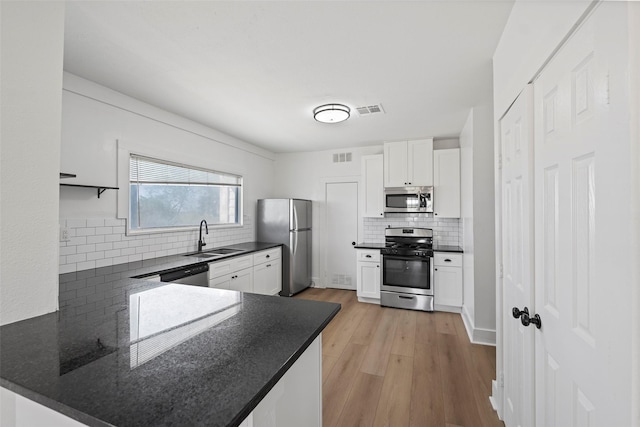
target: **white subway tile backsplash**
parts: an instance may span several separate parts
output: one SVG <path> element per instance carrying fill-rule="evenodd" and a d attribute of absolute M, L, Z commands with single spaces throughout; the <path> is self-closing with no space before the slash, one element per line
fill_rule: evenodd
<path fill-rule="evenodd" d="M 88 228 L 78 228 L 76 232 L 76 235 L 79 236 L 88 236 L 95 235 L 96 233 L 96 228 L 86 227 Z"/>
<path fill-rule="evenodd" d="M 82 253 L 84 254 L 79 254 L 71 255 L 67 256 L 67 263 L 75 263 L 82 262 L 86 261 L 86 254 Z"/>
<path fill-rule="evenodd" d="M 105 224 L 105 220 L 103 219 L 97 219 L 91 218 L 93 219 L 87 219 L 86 222 L 86 226 L 89 227 L 103 227 Z"/>
<path fill-rule="evenodd" d="M 69 232 L 69 241 L 60 243 L 60 273 L 67 273 L 92 268 L 97 268 L 170 255 L 175 255 L 197 250 L 198 230 L 193 230 L 129 236 L 125 235 L 126 227 L 126 221 L 121 219 L 107 218 L 68 218 L 60 220 L 60 227 L 66 227 Z M 223 228 L 209 227 L 209 234 L 205 234 L 203 238 L 209 247 L 214 247 L 251 241 L 255 240 L 251 217 L 246 214 L 243 227 Z M 371 234 L 379 230 L 379 226 L 375 225 L 365 227 Z"/>
<path fill-rule="evenodd" d="M 87 227 L 87 223 L 86 219 L 66 219 L 65 224 L 67 228 L 83 228 Z"/>
<path fill-rule="evenodd" d="M 414 227 L 429 228 L 433 229 L 434 235 L 434 243 L 438 245 L 447 245 L 460 246 L 462 239 L 462 233 L 460 219 L 448 219 L 440 218 L 436 219 L 423 216 L 410 216 L 405 214 L 404 217 L 396 215 L 384 218 L 364 218 L 364 235 L 361 240 L 368 243 L 384 243 L 384 229 L 389 226 L 394 227 Z"/>

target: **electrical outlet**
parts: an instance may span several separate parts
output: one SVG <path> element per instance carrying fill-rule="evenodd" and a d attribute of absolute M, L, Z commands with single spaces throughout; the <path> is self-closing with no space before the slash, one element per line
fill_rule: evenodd
<path fill-rule="evenodd" d="M 65 227 L 61 227 L 60 232 L 60 241 L 63 242 L 67 242 L 70 240 L 69 235 L 69 229 Z"/>

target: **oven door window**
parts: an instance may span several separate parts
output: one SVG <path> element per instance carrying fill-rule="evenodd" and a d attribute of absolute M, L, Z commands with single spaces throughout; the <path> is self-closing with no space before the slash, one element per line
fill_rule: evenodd
<path fill-rule="evenodd" d="M 388 286 L 429 290 L 431 289 L 431 268 L 430 264 L 431 258 L 417 258 L 389 256 L 383 256 L 384 263 L 383 274 L 383 285 Z"/>

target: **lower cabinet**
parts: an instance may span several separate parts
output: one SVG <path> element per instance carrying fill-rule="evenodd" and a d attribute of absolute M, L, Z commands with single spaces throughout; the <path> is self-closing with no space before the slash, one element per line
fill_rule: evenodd
<path fill-rule="evenodd" d="M 381 259 L 379 250 L 367 249 L 357 249 L 357 296 L 359 301 L 379 304 L 380 300 L 380 288 L 382 268 Z"/>
<path fill-rule="evenodd" d="M 235 272 L 214 278 L 209 280 L 209 287 L 213 287 L 233 290 L 245 292 L 252 292 L 253 288 L 254 276 L 252 268 L 247 268 Z"/>
<path fill-rule="evenodd" d="M 253 267 L 253 277 L 254 287 L 253 292 L 260 294 L 275 295 L 279 293 L 282 289 L 282 266 L 280 260 L 277 260 L 261 264 Z"/>
<path fill-rule="evenodd" d="M 322 427 L 322 336 L 320 334 L 256 407 L 250 415 L 241 423 L 239 427 L 263 427 L 267 426 L 290 427 Z"/>
<path fill-rule="evenodd" d="M 462 262 L 462 254 L 456 253 L 434 252 L 434 301 L 436 306 L 436 310 L 446 310 L 448 306 L 458 312 L 463 304 L 463 285 Z"/>
<path fill-rule="evenodd" d="M 209 263 L 209 287 L 219 288 L 245 292 L 274 295 L 278 294 L 282 288 L 282 275 L 281 248 L 279 247 L 233 258 Z"/>

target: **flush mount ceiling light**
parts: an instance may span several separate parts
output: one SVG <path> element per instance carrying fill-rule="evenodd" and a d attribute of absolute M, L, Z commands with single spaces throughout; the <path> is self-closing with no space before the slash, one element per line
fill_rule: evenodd
<path fill-rule="evenodd" d="M 344 105 L 340 104 L 325 104 L 327 105 L 322 105 L 314 109 L 313 113 L 315 120 L 324 123 L 336 123 L 341 122 L 347 120 L 350 116 L 350 108 Z"/>

